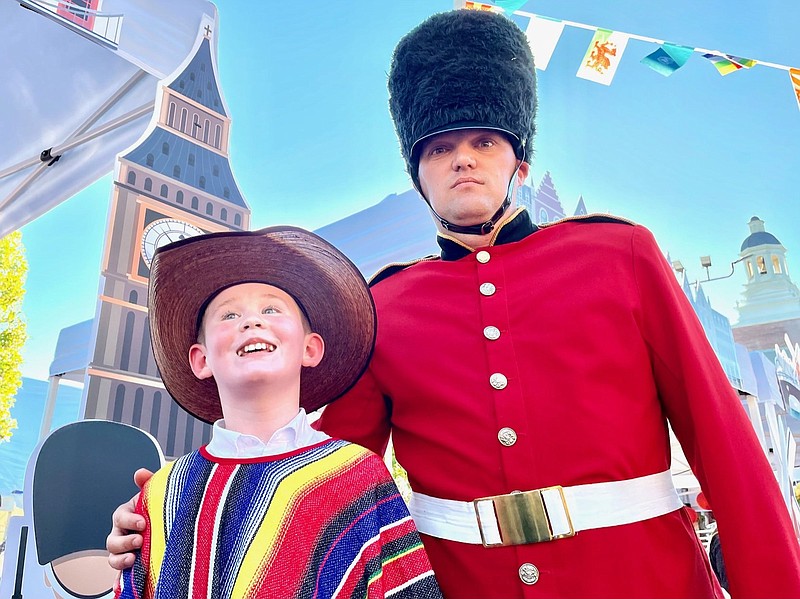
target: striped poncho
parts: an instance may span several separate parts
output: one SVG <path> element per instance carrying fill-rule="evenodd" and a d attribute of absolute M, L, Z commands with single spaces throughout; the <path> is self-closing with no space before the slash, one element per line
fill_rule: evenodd
<path fill-rule="evenodd" d="M 441 597 L 427 557 L 404 502 L 381 459 L 364 448 L 339 440 L 329 440 L 282 455 L 250 459 L 217 459 L 202 448 L 162 468 L 146 485 L 137 508 L 148 522 L 143 546 L 133 567 L 122 574 L 118 596 L 125 598 L 154 597 L 168 599 L 238 598 L 421 597 Z"/>

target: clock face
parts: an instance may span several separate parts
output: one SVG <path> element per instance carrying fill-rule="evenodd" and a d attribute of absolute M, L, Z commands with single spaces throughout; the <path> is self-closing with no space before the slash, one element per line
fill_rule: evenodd
<path fill-rule="evenodd" d="M 150 267 L 156 249 L 173 242 L 183 239 L 203 234 L 205 232 L 194 226 L 179 220 L 170 218 L 163 218 L 155 221 L 149 224 L 144 230 L 142 236 L 142 256 L 148 267 Z"/>

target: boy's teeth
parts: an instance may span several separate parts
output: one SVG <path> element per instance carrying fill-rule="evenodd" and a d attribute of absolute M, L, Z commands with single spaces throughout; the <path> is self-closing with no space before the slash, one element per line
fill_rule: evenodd
<path fill-rule="evenodd" d="M 239 356 L 258 351 L 266 351 L 271 352 L 275 350 L 275 346 L 274 345 L 261 342 L 250 344 L 244 347 L 237 352 Z"/>

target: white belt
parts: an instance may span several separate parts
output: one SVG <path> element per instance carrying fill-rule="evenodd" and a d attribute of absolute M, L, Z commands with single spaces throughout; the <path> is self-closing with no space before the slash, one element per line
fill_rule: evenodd
<path fill-rule="evenodd" d="M 512 545 L 545 541 L 574 536 L 579 531 L 628 524 L 663 515 L 683 507 L 672 483 L 671 472 L 667 471 L 632 479 L 563 487 L 559 486 L 476 499 L 470 502 L 442 499 L 414 492 L 409 509 L 419 531 L 435 537 L 456 541 L 487 546 Z"/>

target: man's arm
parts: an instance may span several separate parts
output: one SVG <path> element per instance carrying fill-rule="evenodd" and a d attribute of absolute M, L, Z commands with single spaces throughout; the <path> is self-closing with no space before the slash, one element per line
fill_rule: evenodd
<path fill-rule="evenodd" d="M 379 455 L 384 455 L 388 442 L 390 430 L 390 404 L 379 388 L 370 370 L 367 370 L 352 389 L 339 399 L 325 407 L 319 420 L 314 423 L 315 427 L 336 438 L 340 438 L 365 447 Z"/>
<path fill-rule="evenodd" d="M 779 597 L 800 596 L 800 548 L 773 473 L 753 429 L 706 336 L 684 293 L 648 230 L 638 229 L 634 236 L 634 265 L 640 298 L 639 316 L 644 337 L 650 348 L 653 371 L 663 408 L 710 503 L 719 526 L 732 597 Z M 754 543 L 769 550 L 754 550 Z"/>
<path fill-rule="evenodd" d="M 135 559 L 135 551 L 141 548 L 143 540 L 142 533 L 145 529 L 145 518 L 140 514 L 136 513 L 136 508 L 139 497 L 138 493 L 132 499 L 118 507 L 115 511 L 112 518 L 113 524 L 111 531 L 107 539 L 107 549 L 109 553 L 109 563 L 115 570 L 121 570 L 133 566 Z M 153 473 L 146 469 L 138 469 L 134 475 L 134 482 L 141 489 L 148 480 L 152 477 Z"/>

